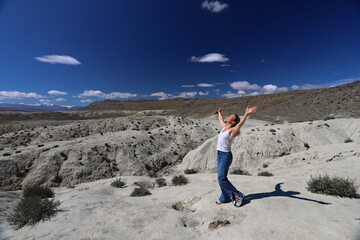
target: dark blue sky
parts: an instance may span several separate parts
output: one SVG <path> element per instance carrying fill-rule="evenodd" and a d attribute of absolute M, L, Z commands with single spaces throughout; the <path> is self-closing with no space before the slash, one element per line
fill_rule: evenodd
<path fill-rule="evenodd" d="M 352 82 L 360 78 L 360 3 L 354 0 L 231 0 L 180 0 L 176 1 L 160 0 L 104 0 L 100 1 L 80 0 L 33 0 L 29 1 L 0 1 L 0 102 L 27 103 L 35 104 L 40 103 L 63 105 L 86 105 L 92 101 L 107 99 L 152 99 L 182 97 L 211 98 L 222 98 L 246 95 L 265 94 L 298 89 L 327 87 Z"/>

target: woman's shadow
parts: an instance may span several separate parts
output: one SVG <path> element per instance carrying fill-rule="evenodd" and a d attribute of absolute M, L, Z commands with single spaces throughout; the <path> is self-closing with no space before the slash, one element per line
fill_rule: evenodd
<path fill-rule="evenodd" d="M 300 192 L 290 191 L 288 191 L 284 192 L 281 188 L 281 184 L 284 184 L 282 183 L 278 183 L 275 187 L 275 191 L 271 192 L 257 193 L 247 195 L 244 197 L 242 206 L 243 206 L 250 203 L 251 201 L 252 200 L 265 198 L 270 197 L 288 197 L 303 200 L 315 202 L 317 203 L 326 205 L 330 204 L 332 203 L 330 203 L 319 201 L 312 199 L 295 196 L 296 195 L 300 194 Z"/>

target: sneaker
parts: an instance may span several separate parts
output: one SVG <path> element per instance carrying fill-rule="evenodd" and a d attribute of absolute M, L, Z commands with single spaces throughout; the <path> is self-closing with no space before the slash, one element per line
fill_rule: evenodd
<path fill-rule="evenodd" d="M 240 207 L 242 203 L 244 196 L 243 195 L 241 196 L 235 195 L 235 199 L 234 204 L 235 207 Z"/>
<path fill-rule="evenodd" d="M 222 204 L 224 202 L 219 201 L 221 200 L 217 200 L 214 202 L 218 205 Z"/>

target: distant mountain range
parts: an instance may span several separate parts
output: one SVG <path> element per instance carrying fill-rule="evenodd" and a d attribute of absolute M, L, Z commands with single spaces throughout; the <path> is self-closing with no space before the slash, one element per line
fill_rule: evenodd
<path fill-rule="evenodd" d="M 66 107 L 55 105 L 36 105 L 24 104 L 4 103 L 0 103 L 0 111 L 61 111 L 76 110 L 80 108 L 82 108 L 82 106 Z"/>

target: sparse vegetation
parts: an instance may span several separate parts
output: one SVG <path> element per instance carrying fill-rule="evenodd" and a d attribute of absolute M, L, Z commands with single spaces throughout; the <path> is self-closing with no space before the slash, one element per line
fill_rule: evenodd
<path fill-rule="evenodd" d="M 167 185 L 166 180 L 163 178 L 157 178 L 155 181 L 156 185 L 159 187 L 163 187 Z"/>
<path fill-rule="evenodd" d="M 259 172 L 257 176 L 266 176 L 270 177 L 271 176 L 275 176 L 273 174 L 267 171 L 261 171 L 263 172 Z"/>
<path fill-rule="evenodd" d="M 316 193 L 328 195 L 332 195 L 342 197 L 354 198 L 358 197 L 357 192 L 357 187 L 355 184 L 355 179 L 343 178 L 337 176 L 331 177 L 329 175 L 325 174 L 322 176 L 317 176 L 315 177 L 311 176 L 311 178 L 307 183 L 308 185 L 307 190 L 311 192 Z"/>
<path fill-rule="evenodd" d="M 151 178 L 157 178 L 157 175 L 156 171 L 152 170 L 148 173 L 148 176 Z"/>
<path fill-rule="evenodd" d="M 268 131 L 272 132 L 276 132 L 276 130 L 275 129 L 271 129 Z"/>
<path fill-rule="evenodd" d="M 23 195 L 25 198 L 30 197 L 31 197 L 50 198 L 54 196 L 54 193 L 52 189 L 48 187 L 38 186 L 28 186 L 30 187 L 25 187 L 23 191 Z"/>
<path fill-rule="evenodd" d="M 141 181 L 137 182 L 134 182 L 134 184 L 140 187 L 147 188 L 153 188 L 154 186 L 154 184 L 152 182 L 148 181 Z"/>
<path fill-rule="evenodd" d="M 25 197 L 27 198 L 22 198 L 20 202 L 15 208 L 11 214 L 7 216 L 7 219 L 10 224 L 15 226 L 16 230 L 28 224 L 33 225 L 39 221 L 48 219 L 56 213 L 56 208 L 60 205 L 60 201 L 48 200 L 47 198 L 43 199 L 40 197 Z"/>
<path fill-rule="evenodd" d="M 111 186 L 119 188 L 124 188 L 126 183 L 125 182 L 120 179 L 122 178 L 119 178 L 111 182 Z"/>
<path fill-rule="evenodd" d="M 10 156 L 12 154 L 10 153 L 3 153 L 3 156 Z"/>
<path fill-rule="evenodd" d="M 172 181 L 173 185 L 177 186 L 182 185 L 186 185 L 188 182 L 188 180 L 184 175 L 180 174 L 182 175 L 174 176 L 172 179 Z"/>
<path fill-rule="evenodd" d="M 245 175 L 251 175 L 249 172 L 240 168 L 235 168 L 237 169 L 233 169 L 230 173 L 230 174 Z"/>
<path fill-rule="evenodd" d="M 308 143 L 304 143 L 304 147 L 308 149 L 309 148 L 310 148 L 309 144 Z"/>
<path fill-rule="evenodd" d="M 347 138 L 347 140 L 346 138 L 344 142 L 346 143 L 353 142 L 353 140 L 349 138 Z"/>
<path fill-rule="evenodd" d="M 266 168 L 270 165 L 268 163 L 264 163 L 263 166 L 263 168 Z"/>
<path fill-rule="evenodd" d="M 327 117 L 323 120 L 328 121 L 326 120 L 336 119 L 334 117 L 330 116 L 331 117 Z"/>
<path fill-rule="evenodd" d="M 194 174 L 198 173 L 198 170 L 194 169 L 187 169 L 183 172 L 186 174 Z"/>
<path fill-rule="evenodd" d="M 143 187 L 138 187 L 140 188 L 135 188 L 133 192 L 132 192 L 130 196 L 133 197 L 139 197 L 149 195 L 151 195 L 150 191 L 147 188 Z"/>
<path fill-rule="evenodd" d="M 54 193 L 49 187 L 35 186 L 31 186 L 27 187 L 23 190 L 23 197 L 10 215 L 7 215 L 7 219 L 10 224 L 15 226 L 15 229 L 18 229 L 28 224 L 33 225 L 38 222 L 42 220 L 44 221 L 56 213 L 56 208 L 60 205 L 60 201 L 49 200 L 48 198 L 54 197 Z"/>

